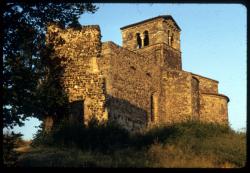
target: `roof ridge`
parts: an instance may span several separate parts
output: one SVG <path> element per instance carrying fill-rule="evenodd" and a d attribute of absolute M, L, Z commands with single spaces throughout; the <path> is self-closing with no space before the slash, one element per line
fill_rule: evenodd
<path fill-rule="evenodd" d="M 161 15 L 151 18 L 143 20 L 139 22 L 138 22 L 128 25 L 125 26 L 120 28 L 120 30 L 122 30 L 133 26 L 141 24 L 146 22 L 160 18 L 169 19 L 171 19 L 179 30 L 181 30 L 177 23 L 176 22 L 171 15 Z"/>

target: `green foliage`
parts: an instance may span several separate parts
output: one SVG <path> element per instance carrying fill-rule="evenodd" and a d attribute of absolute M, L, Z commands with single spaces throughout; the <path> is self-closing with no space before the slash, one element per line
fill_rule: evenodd
<path fill-rule="evenodd" d="M 235 133 L 227 126 L 225 126 L 212 123 L 205 123 L 189 121 L 187 122 L 179 123 L 167 126 L 162 126 L 156 127 L 150 130 L 143 134 L 137 134 L 137 135 L 133 137 L 133 146 L 140 147 L 150 146 L 151 144 L 156 143 L 177 143 L 175 142 L 180 140 L 178 139 L 187 140 L 196 138 L 200 140 L 205 139 L 209 137 L 218 136 L 229 133 Z"/>
<path fill-rule="evenodd" d="M 41 150 L 41 152 L 33 152 L 23 158 L 23 163 L 32 166 L 34 161 L 37 162 L 33 165 L 45 164 L 42 160 L 50 155 L 51 161 L 44 166 L 61 166 L 86 167 L 241 167 L 245 166 L 246 156 L 246 137 L 244 133 L 236 133 L 230 127 L 210 123 L 188 122 L 154 128 L 143 134 L 137 134 L 129 135 L 127 131 L 114 124 L 99 124 L 93 120 L 88 127 L 84 127 L 82 124 L 70 123 L 65 120 L 57 127 L 51 133 L 44 136 L 40 136 L 40 143 L 36 145 L 37 150 Z M 33 142 L 39 139 L 37 136 Z M 60 158 L 57 154 L 61 153 Z"/>
<path fill-rule="evenodd" d="M 10 2 L 8 3 L 3 3 L 3 22 L 4 30 L 3 59 L 3 126 L 11 128 L 16 125 L 23 125 L 22 121 L 31 116 L 43 119 L 43 116 L 50 115 L 56 117 L 63 114 L 64 110 L 62 109 L 66 99 L 65 100 L 66 95 L 62 92 L 58 80 L 57 73 L 61 70 L 56 68 L 57 61 L 51 61 L 50 56 L 51 50 L 47 49 L 45 42 L 45 37 L 47 24 L 55 22 L 63 26 L 79 26 L 78 18 L 85 12 L 90 12 L 94 13 L 97 9 L 96 6 L 91 3 L 24 3 Z"/>
<path fill-rule="evenodd" d="M 239 167 L 243 167 L 245 166 L 246 158 L 246 139 L 245 135 L 235 134 L 224 134 L 219 136 L 213 137 L 206 139 L 203 140 L 197 144 L 192 144 L 193 150 L 194 150 L 196 154 L 203 155 L 207 155 L 210 153 L 212 153 L 217 156 L 216 160 L 217 164 L 221 164 L 224 162 L 228 162 L 233 164 Z"/>
<path fill-rule="evenodd" d="M 46 133 L 41 130 L 37 134 L 33 142 L 33 146 L 38 146 L 42 145 L 51 146 L 74 147 L 80 148 L 84 150 L 97 150 L 103 152 L 107 152 L 112 151 L 118 148 L 123 148 L 129 145 L 130 139 L 129 132 L 123 129 L 119 126 L 113 123 L 103 123 L 101 124 L 92 119 L 86 128 L 82 123 L 76 122 L 71 122 L 64 118 L 50 133 Z"/>
<path fill-rule="evenodd" d="M 47 133 L 45 132 L 41 129 L 39 129 L 35 135 L 34 139 L 32 141 L 31 146 L 33 147 L 42 146 L 46 146 L 53 145 L 52 133 Z"/>
<path fill-rule="evenodd" d="M 17 142 L 19 142 L 21 139 L 22 134 L 16 134 L 12 132 L 13 133 L 7 133 L 3 134 L 3 160 L 4 166 L 9 167 L 11 167 L 16 166 L 19 154 L 14 150 L 17 146 L 18 145 Z"/>
<path fill-rule="evenodd" d="M 157 166 L 169 167 L 221 167 L 225 166 L 234 167 L 244 167 L 246 160 L 246 135 L 241 133 L 237 133 L 230 128 L 231 127 L 212 123 L 189 122 L 185 122 L 166 127 L 155 129 L 149 133 L 152 137 L 154 136 L 161 136 L 160 140 L 156 140 L 155 144 L 151 145 L 149 151 L 151 148 L 151 153 L 149 158 L 163 163 Z M 163 137 L 165 133 L 171 132 L 167 137 Z M 154 148 L 152 152 L 152 147 Z M 171 159 L 171 155 L 173 156 Z"/>

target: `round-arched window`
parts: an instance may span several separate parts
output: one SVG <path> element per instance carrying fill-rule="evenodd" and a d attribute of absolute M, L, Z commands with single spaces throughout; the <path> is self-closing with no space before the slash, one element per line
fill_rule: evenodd
<path fill-rule="evenodd" d="M 140 35 L 140 33 L 137 33 L 136 36 L 137 45 L 137 49 L 140 49 L 142 46 L 142 41 Z"/>
<path fill-rule="evenodd" d="M 149 44 L 149 36 L 148 31 L 144 31 L 144 46 L 148 46 Z"/>

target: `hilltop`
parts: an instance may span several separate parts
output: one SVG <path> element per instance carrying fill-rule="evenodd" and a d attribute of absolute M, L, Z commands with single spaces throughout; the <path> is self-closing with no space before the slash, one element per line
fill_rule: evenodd
<path fill-rule="evenodd" d="M 18 166 L 66 167 L 167 167 L 180 167 L 196 167 L 229 168 L 244 167 L 246 160 L 246 134 L 241 132 L 236 132 L 228 127 L 214 124 L 190 122 L 181 123 L 166 127 L 161 127 L 155 128 L 143 134 L 131 135 L 124 130 L 114 125 L 93 126 L 87 129 L 80 126 L 61 125 L 60 130 L 55 130 L 52 134 L 45 136 L 40 132 L 33 141 L 31 149 L 24 153 L 19 157 Z"/>

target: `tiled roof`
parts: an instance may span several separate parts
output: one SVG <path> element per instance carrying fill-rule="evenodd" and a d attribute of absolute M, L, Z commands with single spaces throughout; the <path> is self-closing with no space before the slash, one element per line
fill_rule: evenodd
<path fill-rule="evenodd" d="M 167 19 L 171 19 L 179 30 L 182 30 L 180 28 L 172 17 L 171 15 L 162 15 L 152 18 L 141 21 L 136 23 L 125 26 L 120 28 L 122 30 L 133 26 L 141 24 L 146 22 L 160 18 Z"/>

